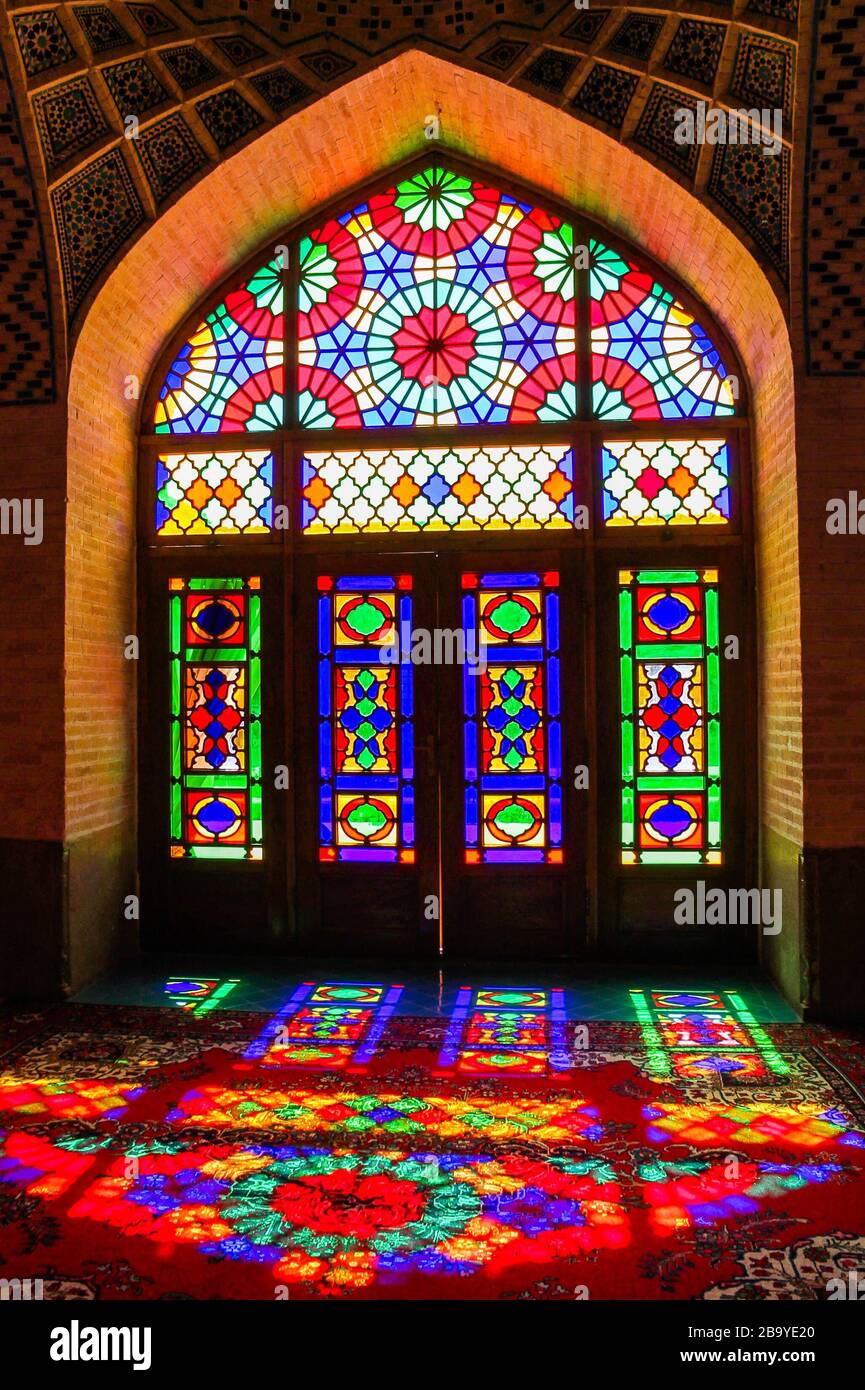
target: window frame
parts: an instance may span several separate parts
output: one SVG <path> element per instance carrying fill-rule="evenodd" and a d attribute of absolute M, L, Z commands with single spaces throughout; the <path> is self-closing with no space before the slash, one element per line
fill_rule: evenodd
<path fill-rule="evenodd" d="M 586 728 L 580 741 L 597 772 L 586 817 L 585 859 L 590 941 L 613 907 L 597 909 L 602 890 L 612 899 L 621 880 L 683 878 L 683 872 L 656 865 L 621 865 L 617 810 L 609 817 L 604 778 L 618 791 L 618 767 L 605 743 L 601 696 L 618 700 L 618 686 L 609 684 L 615 635 L 610 639 L 608 606 L 617 602 L 617 586 L 606 581 L 621 568 L 717 565 L 722 591 L 736 592 L 730 609 L 740 624 L 742 659 L 734 676 L 722 668 L 723 777 L 726 828 L 735 814 L 743 816 L 734 853 L 728 858 L 725 827 L 724 866 L 704 866 L 705 876 L 753 882 L 757 840 L 756 697 L 754 538 L 750 456 L 751 414 L 747 377 L 733 344 L 719 323 L 661 262 L 598 222 L 542 190 L 515 181 L 493 168 L 434 147 L 344 191 L 259 245 L 186 315 L 156 360 L 138 406 L 138 553 L 143 632 L 162 575 L 224 573 L 281 575 L 283 613 L 279 629 L 291 633 L 293 572 L 302 556 L 345 556 L 406 551 L 543 551 L 551 545 L 578 553 L 583 603 Z M 602 421 L 591 416 L 588 274 L 578 274 L 578 412 L 571 421 L 529 424 L 416 426 L 325 430 L 300 428 L 292 414 L 297 353 L 296 315 L 299 242 L 305 235 L 374 194 L 434 163 L 485 181 L 501 191 L 570 222 L 579 246 L 595 236 L 669 290 L 709 333 L 739 385 L 734 415 L 671 420 Z M 574 503 L 589 506 L 588 529 L 345 533 L 305 535 L 300 531 L 300 460 L 305 450 L 529 443 L 536 441 L 569 445 L 574 451 Z M 180 348 L 205 316 L 267 261 L 281 244 L 289 247 L 289 264 L 283 275 L 285 290 L 285 424 L 278 430 L 205 434 L 153 433 L 154 407 L 167 371 Z M 729 445 L 731 514 L 727 523 L 609 527 L 603 524 L 600 449 L 605 438 L 692 438 L 721 439 Z M 159 453 L 236 451 L 270 449 L 275 463 L 274 506 L 288 506 L 289 527 L 267 533 L 158 537 L 155 532 L 155 463 Z M 155 814 L 163 782 L 146 753 L 163 700 L 156 678 L 143 671 L 147 729 L 141 724 L 139 775 L 142 804 Z M 290 754 L 295 656 L 287 642 L 281 678 L 270 667 L 270 690 L 279 689 L 280 726 L 268 735 L 270 746 Z M 295 872 L 292 849 L 265 845 L 265 864 L 243 863 L 239 871 L 264 874 L 274 892 L 291 892 Z M 269 835 L 291 835 L 294 807 L 278 811 L 272 791 L 264 806 Z M 172 868 L 182 873 L 220 874 L 219 862 L 176 860 Z M 160 653 L 149 638 L 149 671 L 159 670 Z M 737 730 L 731 725 L 738 700 Z M 278 654 L 269 640 L 270 662 Z"/>

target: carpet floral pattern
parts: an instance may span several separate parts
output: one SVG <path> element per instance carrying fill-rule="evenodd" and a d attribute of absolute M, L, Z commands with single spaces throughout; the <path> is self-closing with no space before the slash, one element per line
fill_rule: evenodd
<path fill-rule="evenodd" d="M 666 1072 L 645 1025 L 564 1021 L 520 1006 L 466 1018 L 461 1044 L 447 1018 L 412 1018 L 327 998 L 323 1004 L 301 1000 L 266 1022 L 261 1014 L 66 1005 L 43 1013 L 0 1015 L 0 1272 L 6 1277 L 41 1278 L 49 1298 L 449 1298 L 820 1299 L 829 1280 L 865 1266 L 865 1119 L 862 1041 L 813 1026 L 765 1025 L 758 1033 L 768 1066 L 728 1065 L 724 1037 L 710 1069 L 677 1062 L 675 1019 L 658 1031 L 673 1060 Z M 752 1036 L 737 1039 L 738 1021 L 726 1041 L 754 1057 Z"/>

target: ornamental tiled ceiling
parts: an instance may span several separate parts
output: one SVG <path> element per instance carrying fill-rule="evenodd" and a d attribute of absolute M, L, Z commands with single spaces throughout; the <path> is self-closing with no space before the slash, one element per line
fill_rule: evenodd
<path fill-rule="evenodd" d="M 791 175 L 796 135 L 793 122 L 799 43 L 812 47 L 813 0 L 699 0 L 685 13 L 682 1 L 652 9 L 586 8 L 543 0 L 349 0 L 294 0 L 290 10 L 257 0 L 160 0 L 158 4 L 131 3 L 27 5 L 10 0 L 3 18 L 3 45 L 14 92 L 27 101 L 46 182 L 61 268 L 67 319 L 75 325 L 82 306 L 130 242 L 215 164 L 310 103 L 403 49 L 418 46 L 520 89 L 621 141 L 699 197 L 733 229 L 760 262 L 785 302 L 790 274 Z M 783 143 L 777 158 L 767 158 L 757 146 L 677 144 L 674 113 L 704 101 L 727 108 L 783 110 Z M 837 331 L 836 314 L 855 313 L 857 305 L 810 303 L 811 355 L 816 370 L 862 370 L 851 341 Z M 812 223 L 819 255 L 810 269 L 820 289 L 830 296 L 833 242 L 847 229 L 813 197 L 803 210 Z M 821 0 L 818 48 L 844 65 L 844 38 L 861 68 L 861 20 L 851 11 L 854 34 L 833 28 L 831 0 Z M 816 170 L 831 198 L 834 152 Z M 826 74 L 817 64 L 812 100 Z"/>

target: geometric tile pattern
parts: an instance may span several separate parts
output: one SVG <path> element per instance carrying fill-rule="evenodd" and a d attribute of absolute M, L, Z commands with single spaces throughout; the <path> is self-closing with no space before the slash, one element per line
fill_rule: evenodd
<path fill-rule="evenodd" d="M 0 299 L 6 311 L 6 322 L 0 338 L 0 405 L 43 404 L 54 401 L 54 355 L 51 318 L 51 295 L 39 217 L 29 163 L 10 90 L 4 57 L 0 50 L 0 225 L 3 231 L 0 241 Z"/>
<path fill-rule="evenodd" d="M 320 81 L 325 83 L 337 79 L 353 68 L 355 64 L 346 57 L 327 50 L 304 54 L 301 59 L 304 66 Z"/>
<path fill-rule="evenodd" d="M 13 25 L 25 70 L 28 76 L 32 77 L 66 63 L 77 55 L 57 14 L 49 9 L 13 16 Z"/>
<path fill-rule="evenodd" d="M 262 116 L 233 88 L 228 88 L 198 102 L 195 109 L 220 150 L 225 149 L 262 123 Z"/>
<path fill-rule="evenodd" d="M 125 8 L 146 37 L 153 37 L 164 33 L 176 31 L 177 26 L 156 4 L 142 3 L 126 3 Z"/>
<path fill-rule="evenodd" d="M 83 31 L 93 52 L 98 53 L 130 44 L 133 40 L 132 36 L 124 29 L 106 5 L 73 6 L 72 12 L 77 22 Z"/>
<path fill-rule="evenodd" d="M 862 135 L 862 93 L 865 76 L 865 13 L 856 0 L 819 0 L 819 23 L 810 101 L 810 161 L 805 173 L 805 236 L 809 254 L 806 269 L 806 331 L 809 369 L 813 374 L 848 375 L 865 373 L 865 337 L 862 330 L 865 307 L 865 142 Z"/>
<path fill-rule="evenodd" d="M 664 66 L 670 71 L 711 85 L 717 70 L 727 30 L 725 25 L 704 23 L 683 19 L 678 28 L 664 58 Z"/>
<path fill-rule="evenodd" d="M 184 92 L 220 76 L 218 70 L 206 55 L 193 45 L 186 45 L 160 51 L 159 55 L 173 78 Z"/>
<path fill-rule="evenodd" d="M 586 46 L 591 45 L 597 37 L 609 17 L 611 11 L 606 9 L 585 9 L 579 12 L 569 25 L 562 32 L 562 37 L 572 39 Z"/>
<path fill-rule="evenodd" d="M 760 246 L 782 276 L 787 265 L 790 152 L 785 147 L 776 155 L 766 154 L 760 145 L 717 145 L 714 151 L 708 187 L 711 193 L 743 226 Z"/>
<path fill-rule="evenodd" d="M 257 59 L 267 56 L 267 50 L 242 35 L 231 35 L 214 38 L 214 44 L 235 67 L 240 67 Z"/>
<path fill-rule="evenodd" d="M 638 75 L 597 62 L 571 102 L 572 107 L 580 110 L 619 129 L 623 123 L 639 83 Z"/>
<path fill-rule="evenodd" d="M 133 115 L 140 117 L 171 98 L 169 92 L 158 79 L 149 64 L 143 59 L 135 58 L 101 68 L 101 74 L 122 117 Z"/>
<path fill-rule="evenodd" d="M 696 113 L 697 103 L 678 89 L 655 83 L 644 108 L 634 136 L 636 141 L 689 175 L 693 175 L 699 158 L 699 146 L 695 143 L 678 143 L 673 137 L 678 125 L 678 112 L 687 107 Z"/>
<path fill-rule="evenodd" d="M 33 99 L 33 111 L 47 167 L 51 169 L 108 133 L 109 129 L 88 77 L 79 77 L 35 95 Z"/>
<path fill-rule="evenodd" d="M 478 61 L 499 71 L 504 71 L 512 66 L 528 47 L 528 43 L 505 39 L 501 39 L 493 44 L 478 55 Z"/>
<path fill-rule="evenodd" d="M 768 16 L 795 24 L 798 18 L 799 5 L 798 0 L 751 0 L 747 7 L 749 12 Z"/>
<path fill-rule="evenodd" d="M 173 115 L 141 132 L 134 144 L 157 203 L 161 203 L 209 161 L 182 115 Z"/>
<path fill-rule="evenodd" d="M 311 95 L 311 89 L 285 67 L 274 67 L 249 78 L 251 84 L 258 94 L 277 114 L 281 114 Z"/>
<path fill-rule="evenodd" d="M 552 93 L 558 94 L 563 92 L 579 62 L 578 58 L 553 49 L 544 49 L 538 57 L 520 74 L 523 79 L 534 85 Z"/>
<path fill-rule="evenodd" d="M 144 212 L 120 150 L 114 148 L 59 185 L 51 194 L 70 318 L 74 316 L 82 301 L 100 273 L 118 252 L 127 238 L 144 221 Z"/>
<path fill-rule="evenodd" d="M 718 1 L 711 16 L 672 18 L 642 10 L 553 6 L 534 0 L 483 0 L 469 9 L 465 0 L 315 0 L 284 10 L 260 0 L 196 0 L 86 4 L 43 0 L 27 7 L 9 16 L 18 54 L 26 74 L 53 195 L 64 172 L 82 172 L 100 157 L 97 119 L 78 71 L 75 84 L 37 103 L 38 90 L 76 62 L 100 69 L 120 116 L 146 116 L 159 108 L 178 116 L 186 92 L 199 96 L 199 113 L 221 153 L 258 129 L 291 115 L 299 106 L 414 41 L 484 72 L 545 94 L 576 119 L 590 118 L 630 140 L 637 116 L 636 147 L 664 159 L 670 175 L 693 188 L 697 152 L 671 141 L 672 111 L 693 100 L 680 88 L 693 81 L 716 100 L 750 106 L 792 108 L 798 0 L 752 0 L 742 19 L 736 6 Z M 786 276 L 786 205 L 777 220 L 770 203 L 786 192 L 787 178 L 745 179 L 742 159 L 716 160 L 712 196 L 777 271 Z M 204 163 L 176 122 L 139 153 L 158 200 L 201 176 L 220 156 L 206 140 Z M 106 244 L 118 244 L 128 235 L 134 218 L 125 196 L 111 204 L 124 221 L 114 236 L 101 227 L 64 250 L 69 306 Z M 833 19 L 846 14 L 856 28 L 855 0 L 817 0 L 824 10 L 824 53 L 832 81 L 840 68 L 856 86 L 855 34 L 832 30 Z M 827 168 L 815 172 L 839 223 L 838 240 L 859 246 L 854 198 L 843 213 L 838 200 L 848 192 L 844 174 Z M 183 144 L 176 177 L 152 161 L 166 150 L 169 130 Z M 847 314 L 833 350 L 858 363 Z M 663 90 L 636 75 L 649 62 L 670 77 Z M 824 299 L 831 258 L 822 254 L 816 273 Z M 842 110 L 854 119 L 855 91 L 840 86 Z M 252 89 L 266 105 L 269 117 L 245 100 Z M 853 217 L 852 236 L 844 238 L 840 223 Z M 92 75 L 94 97 L 101 104 L 103 89 Z M 127 59 L 101 66 L 103 54 Z M 592 63 L 589 49 L 610 60 Z M 857 175 L 855 152 L 850 158 L 852 179 Z M 842 123 L 837 139 L 850 133 Z M 812 219 L 820 201 L 812 197 Z"/>
<path fill-rule="evenodd" d="M 648 60 L 656 43 L 664 24 L 664 18 L 660 16 L 640 13 L 631 13 L 626 17 L 608 45 L 613 52 L 642 61 Z"/>
<path fill-rule="evenodd" d="M 729 86 L 730 94 L 749 107 L 783 109 L 785 122 L 791 119 L 794 81 L 795 47 L 786 42 L 765 36 L 745 33 L 740 37 L 734 67 Z"/>

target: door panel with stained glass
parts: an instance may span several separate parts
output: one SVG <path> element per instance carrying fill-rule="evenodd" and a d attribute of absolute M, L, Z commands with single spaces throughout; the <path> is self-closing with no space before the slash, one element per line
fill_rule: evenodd
<path fill-rule="evenodd" d="M 424 915 L 424 899 L 437 891 L 434 779 L 425 760 L 416 757 L 432 733 L 433 699 L 430 674 L 412 661 L 412 637 L 416 627 L 431 624 L 433 607 L 429 556 L 379 557 L 363 555 L 363 573 L 352 560 L 310 562 L 299 569 L 300 633 L 314 648 L 314 660 L 299 669 L 297 699 L 302 731 L 299 743 L 302 808 L 298 842 L 299 923 L 302 941 L 314 950 L 434 950 L 437 945 L 436 915 Z"/>
<path fill-rule="evenodd" d="M 477 566 L 466 560 L 451 563 L 442 585 L 442 607 L 459 613 L 467 649 L 476 655 L 455 674 L 443 669 L 440 681 L 440 705 L 453 735 L 442 739 L 445 792 L 443 796 L 443 939 L 448 953 L 508 955 L 568 952 L 579 949 L 585 931 L 576 886 L 580 878 L 585 820 L 577 816 L 568 759 L 575 762 L 580 743 L 578 650 L 580 617 L 572 557 L 564 569 L 560 553 L 536 551 L 527 555 L 488 553 Z M 453 712 L 459 711 L 458 728 L 453 730 Z"/>

